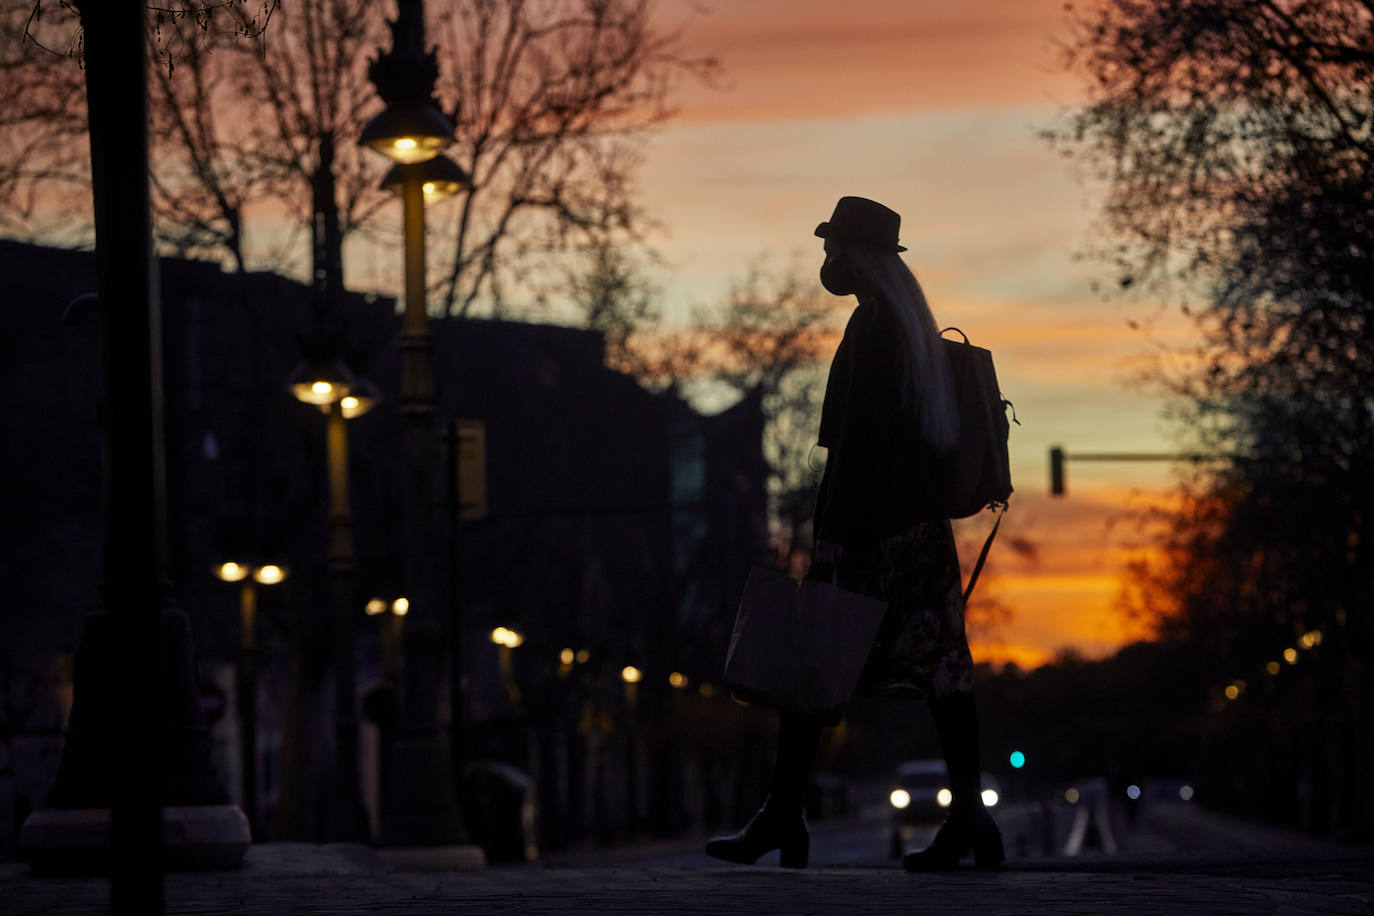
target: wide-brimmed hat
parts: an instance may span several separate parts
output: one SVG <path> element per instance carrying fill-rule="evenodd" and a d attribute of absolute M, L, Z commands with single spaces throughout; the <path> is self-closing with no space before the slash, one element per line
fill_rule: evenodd
<path fill-rule="evenodd" d="M 898 235 L 900 224 L 900 214 L 872 200 L 860 197 L 847 196 L 839 199 L 830 220 L 820 223 L 815 230 L 815 236 L 868 245 L 890 251 L 903 252 L 906 248 L 898 244 Z"/>

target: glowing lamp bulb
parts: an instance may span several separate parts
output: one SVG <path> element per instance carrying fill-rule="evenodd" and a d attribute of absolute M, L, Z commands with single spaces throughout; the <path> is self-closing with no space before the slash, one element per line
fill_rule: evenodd
<path fill-rule="evenodd" d="M 325 381 L 317 381 L 311 384 L 311 393 L 322 396 L 331 394 L 333 390 L 332 384 Z"/>
<path fill-rule="evenodd" d="M 370 616 L 375 616 L 384 613 L 387 609 L 387 603 L 380 598 L 373 598 L 366 603 L 365 608 L 365 613 Z"/>
<path fill-rule="evenodd" d="M 413 150 L 418 147 L 418 143 L 416 139 L 406 137 L 396 139 L 393 145 L 395 149 L 405 151 Z"/>
<path fill-rule="evenodd" d="M 408 599 L 403 596 L 394 600 L 392 604 L 392 612 L 398 616 L 404 616 L 408 613 L 410 606 Z"/>
<path fill-rule="evenodd" d="M 642 672 L 637 668 L 633 666 L 627 666 L 622 669 L 621 675 L 623 680 L 628 684 L 634 684 L 639 682 L 642 678 Z"/>
<path fill-rule="evenodd" d="M 277 584 L 283 581 L 285 577 L 285 572 L 280 566 L 273 564 L 268 564 L 259 568 L 254 572 L 253 577 L 257 582 L 268 585 Z"/>
<path fill-rule="evenodd" d="M 953 802 L 953 796 L 951 790 L 947 788 L 942 788 L 937 792 L 936 799 L 937 803 L 942 807 L 947 807 Z"/>
<path fill-rule="evenodd" d="M 889 797 L 891 805 L 895 808 L 904 809 L 910 805 L 911 798 L 909 792 L 901 788 L 892 790 Z"/>
<path fill-rule="evenodd" d="M 996 791 L 990 788 L 981 790 L 981 798 L 985 807 L 993 807 L 997 805 L 1000 797 Z"/>
<path fill-rule="evenodd" d="M 575 652 L 570 648 L 563 648 L 560 653 L 560 660 L 563 665 L 573 665 L 575 658 Z"/>
<path fill-rule="evenodd" d="M 224 581 L 229 582 L 235 582 L 240 581 L 248 575 L 248 571 L 246 567 L 238 563 L 232 561 L 221 564 L 215 571 L 217 576 Z"/>

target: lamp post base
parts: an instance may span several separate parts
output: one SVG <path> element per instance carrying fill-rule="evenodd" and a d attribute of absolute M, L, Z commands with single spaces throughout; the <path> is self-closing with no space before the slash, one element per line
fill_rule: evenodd
<path fill-rule="evenodd" d="M 470 843 L 452 783 L 448 742 L 440 728 L 403 730 L 391 744 L 385 769 L 387 786 L 383 796 L 381 843 L 388 846 L 442 846 L 465 845 Z"/>
<path fill-rule="evenodd" d="M 55 809 L 48 808 L 35 811 L 24 821 L 19 840 L 19 856 L 36 874 L 95 874 L 108 872 L 110 867 L 110 808 Z M 231 869 L 239 867 L 251 842 L 248 820 L 240 808 L 233 805 L 169 806 L 162 809 L 163 854 L 165 869 L 172 871 Z"/>

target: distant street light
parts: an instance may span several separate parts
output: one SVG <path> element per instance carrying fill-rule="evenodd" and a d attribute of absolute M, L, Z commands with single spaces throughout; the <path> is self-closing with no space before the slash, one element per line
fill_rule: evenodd
<path fill-rule="evenodd" d="M 389 619 L 384 621 L 381 637 L 382 658 L 381 662 L 383 678 L 396 685 L 399 668 L 399 659 L 404 620 L 409 610 L 409 600 L 404 597 L 399 597 L 389 602 L 379 597 L 374 597 L 365 604 L 365 612 L 368 616 L 375 617 L 391 612 Z"/>
<path fill-rule="evenodd" d="M 298 400 L 323 408 L 327 412 L 330 406 L 349 395 L 356 381 L 351 371 L 336 359 L 307 354 L 307 359 L 298 365 L 287 379 L 287 387 Z"/>
<path fill-rule="evenodd" d="M 257 584 L 272 585 L 281 583 L 288 576 L 285 568 L 277 564 L 257 564 L 242 560 L 224 562 L 213 568 L 213 574 L 222 581 L 240 584 L 241 637 L 239 659 L 240 764 L 242 780 L 243 804 L 252 835 L 259 838 L 256 771 L 257 762 L 256 669 L 256 646 Z"/>
<path fill-rule="evenodd" d="M 643 679 L 643 672 L 635 666 L 628 665 L 622 668 L 620 675 L 623 682 L 626 711 L 625 747 L 626 787 L 626 807 L 630 829 L 633 831 L 638 825 L 639 803 L 639 787 L 641 783 L 639 772 L 640 759 L 636 747 L 638 739 L 637 724 L 637 713 L 639 684 Z"/>
<path fill-rule="evenodd" d="M 490 634 L 491 641 L 498 646 L 499 660 L 502 681 L 509 701 L 513 704 L 520 703 L 520 692 L 514 674 L 512 650 L 524 644 L 524 636 L 520 633 L 505 627 L 497 627 Z"/>
<path fill-rule="evenodd" d="M 333 356 L 338 347 L 336 342 L 312 342 L 305 361 L 290 374 L 286 386 L 297 399 L 320 408 L 326 415 L 326 456 L 329 511 L 330 609 L 335 681 L 335 720 L 338 796 L 333 811 L 336 821 L 332 838 L 340 840 L 366 840 L 368 831 L 367 818 L 360 791 L 356 682 L 354 667 L 355 625 L 352 609 L 353 595 L 354 552 L 348 476 L 347 419 L 363 415 L 381 399 L 378 390 L 368 381 L 357 376 Z"/>

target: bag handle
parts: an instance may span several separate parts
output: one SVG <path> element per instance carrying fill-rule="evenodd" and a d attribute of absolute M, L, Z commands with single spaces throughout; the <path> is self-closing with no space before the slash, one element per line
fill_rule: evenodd
<path fill-rule="evenodd" d="M 996 522 L 992 530 L 986 539 L 963 594 L 963 601 L 967 603 L 987 558 L 991 546 L 1000 526 L 1000 522 L 1004 516 L 1007 506 L 1003 503 Z"/>
<path fill-rule="evenodd" d="M 963 343 L 967 345 L 970 343 L 966 334 L 958 327 L 951 326 L 940 331 L 940 335 L 942 338 L 944 334 L 952 330 L 960 334 L 963 338 Z"/>

